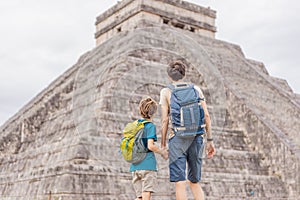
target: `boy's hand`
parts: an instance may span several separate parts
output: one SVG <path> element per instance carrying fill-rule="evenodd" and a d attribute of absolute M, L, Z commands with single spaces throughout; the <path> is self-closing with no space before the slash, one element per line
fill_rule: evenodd
<path fill-rule="evenodd" d="M 169 155 L 168 149 L 167 148 L 163 148 L 162 150 L 161 148 L 161 155 L 166 161 L 168 159 Z"/>

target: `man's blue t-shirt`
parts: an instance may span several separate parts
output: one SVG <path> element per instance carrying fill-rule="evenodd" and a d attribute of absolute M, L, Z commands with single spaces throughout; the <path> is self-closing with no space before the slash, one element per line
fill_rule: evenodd
<path fill-rule="evenodd" d="M 132 172 L 138 170 L 150 170 L 157 171 L 156 160 L 155 155 L 150 149 L 145 158 L 145 159 L 140 162 L 136 164 L 131 164 L 130 167 L 130 172 Z M 144 128 L 144 137 L 143 142 L 147 148 L 147 143 L 148 139 L 154 139 L 154 141 L 157 141 L 156 130 L 156 128 L 154 124 L 152 123 L 145 123 Z M 144 119 L 140 119 L 139 122 L 144 121 Z"/>

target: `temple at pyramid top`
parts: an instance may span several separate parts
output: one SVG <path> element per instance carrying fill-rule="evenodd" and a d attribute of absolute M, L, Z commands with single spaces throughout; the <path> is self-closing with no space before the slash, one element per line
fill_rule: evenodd
<path fill-rule="evenodd" d="M 97 17 L 96 22 L 96 30 L 95 37 L 97 46 L 120 32 L 133 30 L 138 28 L 162 25 L 171 26 L 193 32 L 200 35 L 212 38 L 215 38 L 216 26 L 215 28 L 216 11 L 195 4 L 180 0 L 123 0 Z"/>

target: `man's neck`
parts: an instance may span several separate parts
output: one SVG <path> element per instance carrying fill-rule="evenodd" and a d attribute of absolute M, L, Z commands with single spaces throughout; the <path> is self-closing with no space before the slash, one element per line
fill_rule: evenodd
<path fill-rule="evenodd" d="M 172 83 L 175 84 L 179 83 L 183 83 L 185 82 L 181 79 L 182 80 L 174 81 L 172 79 Z"/>

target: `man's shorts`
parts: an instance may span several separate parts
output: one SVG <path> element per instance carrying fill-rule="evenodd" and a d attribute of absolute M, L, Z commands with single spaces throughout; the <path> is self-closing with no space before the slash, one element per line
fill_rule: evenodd
<path fill-rule="evenodd" d="M 156 185 L 157 173 L 156 171 L 146 170 L 137 170 L 133 172 L 132 173 L 133 179 L 132 181 L 134 189 L 136 193 L 137 198 L 142 197 L 142 192 L 155 192 L 154 187 Z"/>
<path fill-rule="evenodd" d="M 170 181 L 175 182 L 182 181 L 186 180 L 186 167 L 188 164 L 188 180 L 194 183 L 198 183 L 201 179 L 202 155 L 204 146 L 203 141 L 203 137 L 200 135 L 198 135 L 194 137 L 184 137 L 176 136 L 172 137 L 169 141 L 169 159 Z"/>

